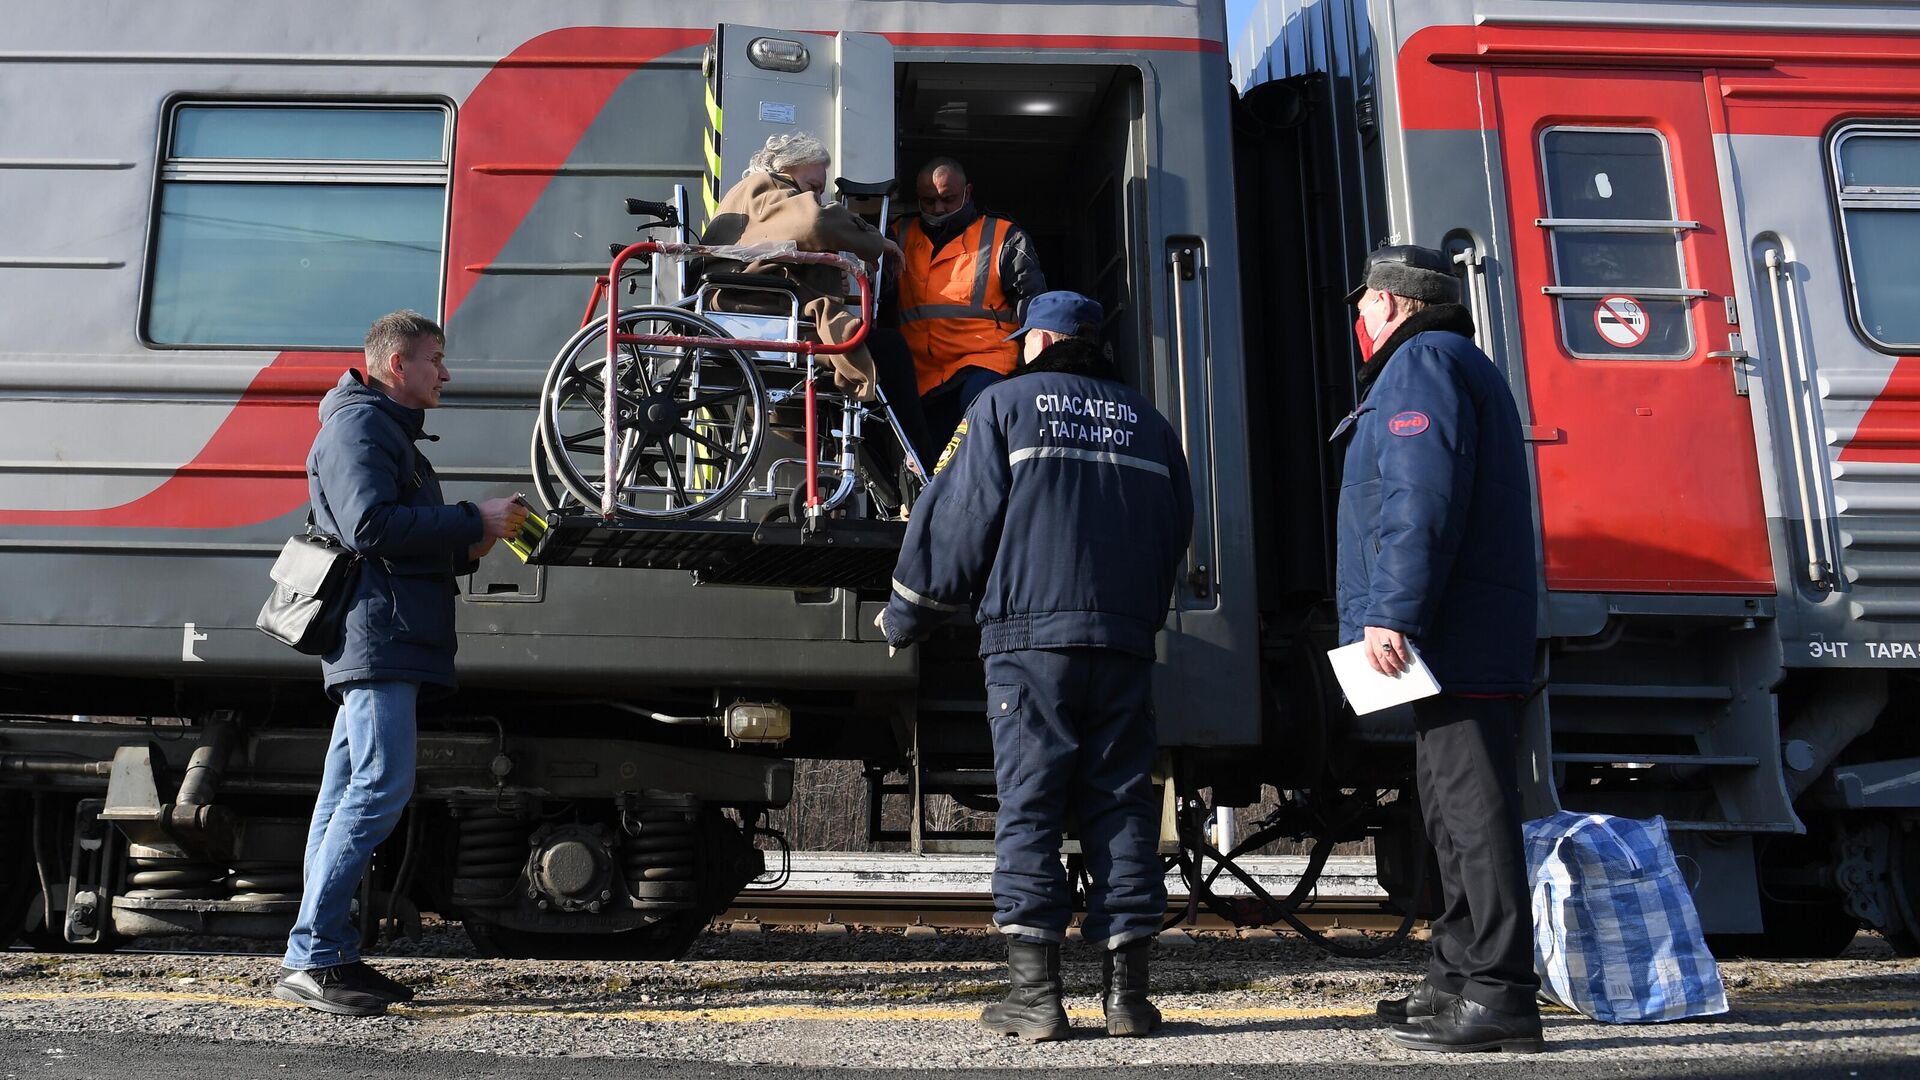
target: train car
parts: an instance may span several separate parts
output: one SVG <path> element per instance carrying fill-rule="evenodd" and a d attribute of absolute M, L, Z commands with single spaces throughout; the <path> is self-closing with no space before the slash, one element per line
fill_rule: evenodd
<path fill-rule="evenodd" d="M 624 201 L 693 193 L 689 214 L 706 211 L 769 132 L 809 129 L 831 142 L 838 175 L 863 183 L 905 178 L 936 153 L 965 160 L 980 204 L 1025 226 L 1052 280 L 1099 297 L 1125 374 L 1175 420 L 1194 471 L 1198 523 L 1162 647 L 1161 730 L 1170 755 L 1244 756 L 1263 736 L 1233 199 L 1232 115 L 1220 3 L 1021 3 L 470 3 L 270 5 L 208 0 L 164 7 L 115 0 L 78 9 L 46 4 L 11 13 L 0 61 L 0 582 L 0 677 L 10 691 L 0 753 L 0 939 L 96 948 L 136 934 L 286 932 L 330 715 L 315 665 L 253 628 L 275 551 L 303 522 L 317 399 L 349 367 L 374 316 L 411 306 L 444 324 L 452 376 L 431 452 L 452 500 L 530 491 L 529 451 L 542 379 L 614 247 L 636 239 Z M 461 694 L 422 713 L 416 801 L 371 874 L 360 908 L 369 935 L 426 907 L 463 920 L 484 949 L 503 955 L 673 956 L 765 866 L 769 813 L 790 799 L 793 756 L 867 761 L 877 834 L 907 836 L 921 851 L 982 841 L 925 827 L 926 801 L 950 796 L 983 806 L 992 788 L 979 670 L 966 630 L 893 658 L 870 626 L 878 596 L 855 588 L 710 589 L 675 571 L 521 564 L 501 548 L 460 585 Z"/>
<path fill-rule="evenodd" d="M 1920 206 L 1920 15 L 1902 4 L 1578 2 L 1574 0 L 1268 0 L 1234 54 L 1242 106 L 1244 250 L 1305 251 L 1301 262 L 1246 260 L 1251 371 L 1265 371 L 1278 433 L 1254 495 L 1295 520 L 1325 520 L 1338 459 L 1313 450 L 1353 399 L 1352 315 L 1339 301 L 1367 247 L 1390 238 L 1452 252 L 1485 350 L 1507 376 L 1523 415 L 1538 503 L 1540 680 L 1527 731 L 1529 806 L 1666 817 L 1709 931 L 1738 949 L 1831 954 L 1867 924 L 1909 954 L 1920 944 L 1920 730 L 1913 719 L 1920 593 L 1919 307 L 1914 302 Z M 1263 621 L 1278 625 L 1326 586 L 1325 537 L 1263 533 Z M 1252 297 L 1279 317 L 1256 321 Z"/>

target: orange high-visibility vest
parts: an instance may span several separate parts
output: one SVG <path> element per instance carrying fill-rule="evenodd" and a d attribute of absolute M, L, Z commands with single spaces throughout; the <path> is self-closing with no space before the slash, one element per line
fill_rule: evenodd
<path fill-rule="evenodd" d="M 937 253 L 917 217 L 905 220 L 902 229 L 903 266 L 899 285 L 899 314 L 901 330 L 915 358 L 918 390 L 923 395 L 940 386 L 965 366 L 975 366 L 1010 375 L 1019 357 L 1018 343 L 1005 340 L 1018 326 L 1015 309 L 1003 289 L 999 270 L 1001 249 L 1012 226 L 1005 220 L 983 215 Z"/>

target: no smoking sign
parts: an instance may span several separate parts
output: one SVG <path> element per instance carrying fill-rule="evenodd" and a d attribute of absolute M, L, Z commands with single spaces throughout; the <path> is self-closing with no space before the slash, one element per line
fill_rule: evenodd
<path fill-rule="evenodd" d="M 1634 298 L 1622 295 L 1612 295 L 1601 299 L 1594 310 L 1594 324 L 1601 337 L 1610 345 L 1619 349 L 1630 349 L 1638 346 L 1646 340 L 1650 329 L 1650 320 L 1643 306 Z"/>

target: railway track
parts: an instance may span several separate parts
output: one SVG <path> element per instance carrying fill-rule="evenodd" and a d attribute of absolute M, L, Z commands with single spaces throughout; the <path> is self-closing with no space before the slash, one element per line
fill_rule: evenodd
<path fill-rule="evenodd" d="M 991 856 L 822 853 L 795 853 L 786 886 L 778 889 L 746 891 L 719 921 L 738 925 L 981 928 L 992 926 Z M 1314 929 L 1395 930 L 1403 917 L 1385 906 L 1385 897 L 1374 880 L 1371 856 L 1337 856 L 1330 860 L 1319 881 L 1326 894 L 1316 896 L 1298 914 Z M 1277 856 L 1243 859 L 1240 864 L 1276 896 L 1291 890 L 1308 863 L 1304 857 Z M 1168 877 L 1169 912 L 1182 910 L 1188 901 L 1183 881 Z M 1201 909 L 1189 929 L 1233 930 L 1228 922 Z M 1238 893 L 1239 887 L 1225 877 L 1215 885 L 1223 896 Z"/>
<path fill-rule="evenodd" d="M 991 927 L 994 905 L 990 894 L 932 894 L 917 892 L 779 890 L 741 896 L 719 922 L 736 925 L 898 928 L 971 929 Z M 1304 922 L 1318 930 L 1341 929 L 1389 932 L 1398 928 L 1403 916 L 1387 908 L 1381 898 L 1364 896 L 1319 897 L 1296 912 Z M 1234 925 L 1201 909 L 1191 923 L 1181 923 L 1183 928 L 1202 930 L 1234 930 Z M 1169 897 L 1169 912 L 1181 910 L 1187 901 L 1185 896 Z"/>
<path fill-rule="evenodd" d="M 832 934 L 854 928 L 891 929 L 970 930 L 991 928 L 994 908 L 991 892 L 992 857 L 988 855 L 917 856 L 898 854 L 808 852 L 791 855 L 782 887 L 748 889 L 713 924 L 722 929 L 813 927 Z M 1295 913 L 1314 930 L 1394 931 L 1403 917 L 1389 908 L 1373 876 L 1373 861 L 1369 856 L 1334 856 L 1318 879 L 1321 892 Z M 1297 856 L 1243 858 L 1239 863 L 1274 896 L 1284 895 L 1294 887 L 1308 860 Z M 120 952 L 210 956 L 251 954 L 253 949 L 197 948 L 194 939 L 182 939 L 180 949 L 153 942 L 148 947 L 122 946 Z M 1236 929 L 1231 923 L 1199 908 L 1184 929 L 1218 931 Z M 1171 875 L 1167 880 L 1170 913 L 1184 910 L 1188 901 L 1184 881 Z M 1224 875 L 1215 888 L 1229 897 L 1243 890 Z"/>

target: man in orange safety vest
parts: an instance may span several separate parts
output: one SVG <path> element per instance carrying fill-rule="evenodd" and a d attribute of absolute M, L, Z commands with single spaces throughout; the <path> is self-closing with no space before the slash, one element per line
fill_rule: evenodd
<path fill-rule="evenodd" d="M 916 175 L 919 215 L 902 219 L 898 240 L 903 252 L 898 288 L 899 325 L 914 358 L 918 386 L 932 447 L 944 445 L 978 393 L 1012 372 L 1019 357 L 1019 343 L 1008 339 L 1020 325 L 1026 301 L 1048 289 L 1029 236 L 1010 220 L 980 212 L 972 202 L 972 188 L 958 160 L 936 156 Z"/>

